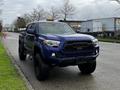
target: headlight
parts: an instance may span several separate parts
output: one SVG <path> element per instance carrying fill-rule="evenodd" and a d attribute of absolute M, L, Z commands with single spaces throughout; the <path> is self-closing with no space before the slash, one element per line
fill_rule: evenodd
<path fill-rule="evenodd" d="M 97 39 L 93 39 L 92 41 L 94 45 L 97 45 L 98 44 L 98 40 Z"/>
<path fill-rule="evenodd" d="M 44 40 L 44 43 L 49 46 L 56 47 L 58 47 L 60 43 L 60 41 L 50 40 Z"/>

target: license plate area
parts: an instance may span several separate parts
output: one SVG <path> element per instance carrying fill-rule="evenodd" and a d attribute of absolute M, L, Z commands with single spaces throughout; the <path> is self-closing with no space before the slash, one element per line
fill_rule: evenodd
<path fill-rule="evenodd" d="M 83 59 L 76 59 L 76 64 L 82 64 L 88 62 Z"/>

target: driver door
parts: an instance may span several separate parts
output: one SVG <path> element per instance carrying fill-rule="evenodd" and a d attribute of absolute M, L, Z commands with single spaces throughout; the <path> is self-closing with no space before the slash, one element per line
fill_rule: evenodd
<path fill-rule="evenodd" d="M 35 34 L 31 34 L 30 35 L 29 30 L 31 30 L 35 32 L 35 26 L 37 26 L 33 23 L 34 24 L 29 25 L 27 29 L 27 32 L 25 40 L 26 38 L 25 42 L 26 40 L 26 47 L 29 52 L 32 52 L 34 48 L 34 44 Z"/>

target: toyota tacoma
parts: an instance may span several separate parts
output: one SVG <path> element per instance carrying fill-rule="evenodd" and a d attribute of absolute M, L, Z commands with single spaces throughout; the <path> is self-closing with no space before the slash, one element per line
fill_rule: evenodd
<path fill-rule="evenodd" d="M 70 26 L 65 23 L 59 22 L 50 22 L 47 21 L 43 22 L 35 22 L 28 24 L 25 31 L 20 33 L 19 38 L 19 56 L 21 61 L 25 61 L 28 54 L 29 55 L 33 57 L 34 69 L 36 77 L 39 81 L 41 81 L 47 79 L 49 72 L 52 68 L 57 66 L 60 67 L 73 66 L 78 65 L 79 70 L 84 74 L 89 74 L 94 72 L 96 68 L 96 59 L 99 54 L 99 50 L 98 41 L 95 37 L 89 35 L 81 34 L 76 33 Z"/>

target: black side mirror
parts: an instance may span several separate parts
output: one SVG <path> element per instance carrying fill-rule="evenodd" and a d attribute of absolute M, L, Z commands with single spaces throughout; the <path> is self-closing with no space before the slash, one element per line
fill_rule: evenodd
<path fill-rule="evenodd" d="M 76 30 L 76 33 L 80 33 L 80 30 Z"/>
<path fill-rule="evenodd" d="M 30 29 L 26 31 L 28 32 L 26 33 L 31 34 L 35 34 L 34 30 L 32 29 Z"/>

